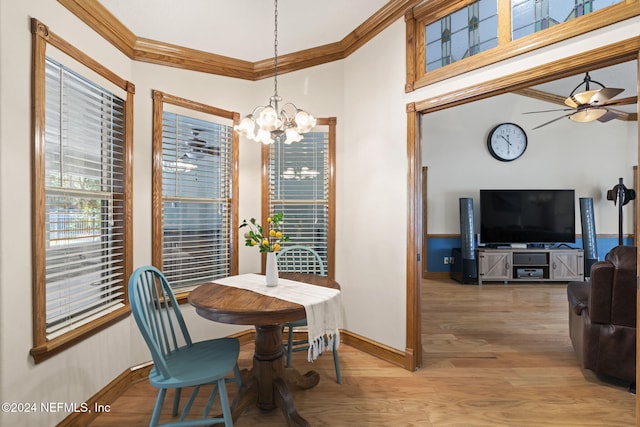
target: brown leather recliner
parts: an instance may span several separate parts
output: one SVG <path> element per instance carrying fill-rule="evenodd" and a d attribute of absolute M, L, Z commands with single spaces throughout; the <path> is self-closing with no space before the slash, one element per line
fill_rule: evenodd
<path fill-rule="evenodd" d="M 586 282 L 573 282 L 568 284 L 567 291 L 569 303 L 569 327 L 572 344 L 582 367 L 590 370 L 599 375 L 605 375 L 631 382 L 635 382 L 636 330 L 636 246 L 616 246 L 606 256 L 604 261 L 596 263 L 592 266 L 590 280 Z"/>

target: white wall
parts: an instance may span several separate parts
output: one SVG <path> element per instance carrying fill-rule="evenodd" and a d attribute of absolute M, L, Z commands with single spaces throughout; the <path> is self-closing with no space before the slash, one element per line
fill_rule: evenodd
<path fill-rule="evenodd" d="M 554 105 L 514 94 L 507 94 L 425 115 L 422 120 L 423 150 L 423 164 L 429 168 L 428 185 L 428 234 L 455 234 L 459 232 L 458 197 L 474 197 L 474 205 L 478 206 L 480 189 L 494 188 L 567 188 L 576 190 L 576 210 L 579 197 L 593 197 L 597 233 L 618 235 L 618 209 L 612 202 L 606 200 L 606 191 L 618 183 L 621 176 L 628 188 L 633 188 L 633 167 L 637 162 L 637 123 L 616 120 L 605 123 L 577 123 L 565 119 L 535 130 L 531 128 L 566 113 L 562 112 L 523 115 L 523 112 L 555 109 Z M 501 122 L 512 122 L 521 125 L 528 134 L 528 148 L 522 157 L 512 162 L 498 162 L 488 152 L 486 140 L 491 128 Z M 626 205 L 625 210 L 625 233 L 633 233 L 632 205 Z M 576 214 L 576 231 L 580 230 L 579 210 Z"/>
<path fill-rule="evenodd" d="M 401 350 L 405 350 L 406 284 L 407 176 L 406 123 L 404 85 L 404 38 L 404 23 L 401 19 L 345 60 L 344 99 L 344 118 L 338 118 L 338 127 L 344 129 L 344 138 L 338 140 L 337 173 L 337 219 L 336 278 L 342 286 L 348 330 Z"/>

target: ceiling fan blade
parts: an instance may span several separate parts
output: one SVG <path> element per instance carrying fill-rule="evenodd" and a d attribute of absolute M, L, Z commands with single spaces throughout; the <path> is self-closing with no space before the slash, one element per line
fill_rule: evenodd
<path fill-rule="evenodd" d="M 573 111 L 573 109 L 569 108 L 565 108 L 563 109 L 544 110 L 535 111 L 525 112 L 521 113 L 524 114 L 528 114 L 543 113 L 550 112 L 569 111 Z"/>
<path fill-rule="evenodd" d="M 602 88 L 597 93 L 592 96 L 588 103 L 590 104 L 601 105 L 605 103 L 622 92 L 624 91 L 624 89 L 618 88 Z"/>
<path fill-rule="evenodd" d="M 538 126 L 533 128 L 532 130 L 534 130 L 550 124 L 557 121 L 570 116 L 575 113 L 570 113 L 556 118 L 550 121 L 544 123 Z"/>
<path fill-rule="evenodd" d="M 607 111 L 604 115 L 597 119 L 600 122 L 607 122 L 611 120 L 616 119 L 620 116 L 617 115 L 619 114 L 614 111 L 607 109 Z"/>
<path fill-rule="evenodd" d="M 636 104 L 637 102 L 637 96 L 633 96 L 631 97 L 623 98 L 603 104 L 602 106 L 619 105 L 629 105 Z"/>

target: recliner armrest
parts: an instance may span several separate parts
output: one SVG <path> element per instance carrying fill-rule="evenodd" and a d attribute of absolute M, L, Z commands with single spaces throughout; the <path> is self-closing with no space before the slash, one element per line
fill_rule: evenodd
<path fill-rule="evenodd" d="M 591 293 L 589 297 L 589 315 L 592 322 L 606 324 L 611 322 L 612 298 L 613 284 L 615 267 L 610 261 L 596 262 L 591 269 Z"/>
<path fill-rule="evenodd" d="M 572 282 L 567 285 L 567 295 L 569 303 L 570 308 L 575 314 L 579 316 L 584 309 L 588 307 L 591 284 L 590 282 Z"/>

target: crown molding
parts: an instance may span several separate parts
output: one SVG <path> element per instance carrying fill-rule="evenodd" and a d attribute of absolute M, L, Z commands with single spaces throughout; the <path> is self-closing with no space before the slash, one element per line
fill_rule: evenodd
<path fill-rule="evenodd" d="M 274 62 L 272 58 L 251 62 L 149 39 L 138 37 L 126 27 L 97 0 L 58 0 L 58 2 L 128 57 L 134 60 L 253 81 L 274 76 Z M 391 0 L 340 41 L 284 55 L 278 57 L 278 73 L 282 74 L 346 58 L 423 0 Z"/>

